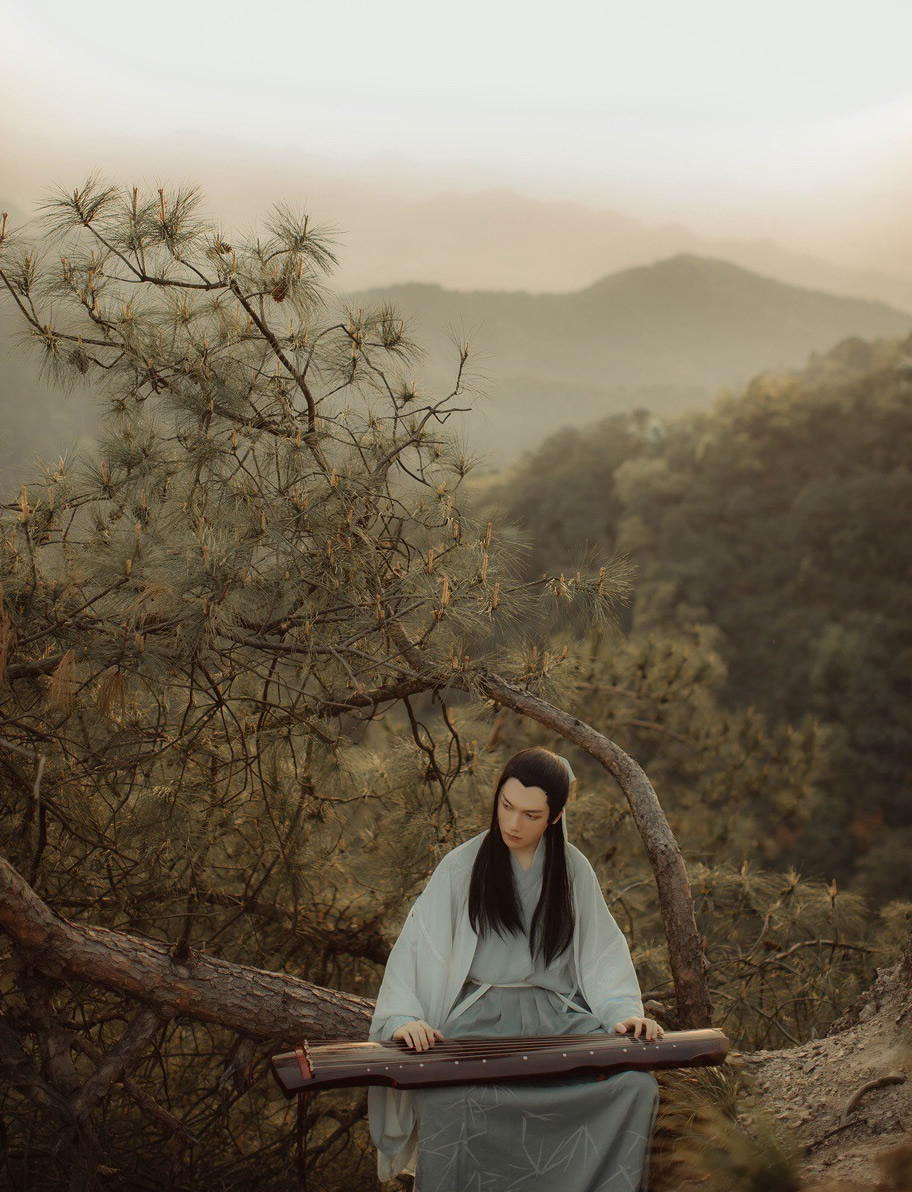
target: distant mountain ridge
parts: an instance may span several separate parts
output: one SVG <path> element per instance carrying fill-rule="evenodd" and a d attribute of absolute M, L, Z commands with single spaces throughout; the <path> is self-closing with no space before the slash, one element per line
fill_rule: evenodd
<path fill-rule="evenodd" d="M 356 302 L 389 300 L 413 321 L 418 339 L 428 350 L 427 381 L 442 386 L 452 374 L 452 331 L 477 347 L 488 399 L 466 427 L 471 441 L 498 461 L 511 458 L 562 425 L 581 425 L 610 413 L 642 406 L 664 413 L 709 401 L 721 387 L 741 387 L 756 373 L 803 367 L 810 353 L 826 351 L 845 337 L 879 338 L 906 335 L 912 327 L 912 316 L 880 302 L 844 297 L 793 286 L 754 273 L 723 260 L 681 254 L 655 264 L 623 270 L 573 294 L 537 294 L 482 291 L 461 292 L 420 284 L 387 287 L 357 295 Z"/>
<path fill-rule="evenodd" d="M 824 352 L 846 337 L 880 338 L 906 335 L 912 327 L 912 315 L 878 302 L 836 296 L 774 281 L 726 261 L 681 253 L 654 264 L 620 270 L 575 293 L 530 294 L 523 292 L 447 290 L 438 285 L 418 283 L 375 289 L 348 296 L 353 305 L 388 299 L 414 324 L 415 337 L 428 353 L 420 371 L 426 385 L 439 389 L 453 383 L 456 355 L 452 338 L 471 341 L 470 371 L 482 396 L 461 425 L 466 442 L 495 469 L 505 465 L 564 425 L 584 425 L 615 412 L 644 408 L 663 414 L 709 402 L 722 387 L 738 388 L 759 372 L 802 367 L 812 352 Z M 6 431 L 0 441 L 0 489 L 19 484 L 21 461 L 39 455 L 54 458 L 76 440 L 93 434 L 95 421 L 90 392 L 79 388 L 68 398 L 39 382 L 34 357 L 20 357 L 8 332 L 19 329 L 7 302 L 0 314 L 0 414 Z"/>
<path fill-rule="evenodd" d="M 655 263 L 683 254 L 727 260 L 748 270 L 788 283 L 840 295 L 883 301 L 912 313 L 912 277 L 879 269 L 839 265 L 811 253 L 792 250 L 770 238 L 706 237 L 679 222 L 650 223 L 612 210 L 590 208 L 578 203 L 545 201 L 504 190 L 465 195 L 441 194 L 419 201 L 393 203 L 383 199 L 362 211 L 344 202 L 339 209 L 340 226 L 350 229 L 344 238 L 348 247 L 343 264 L 350 259 L 359 276 L 384 278 L 380 285 L 420 282 L 439 283 L 446 288 L 570 293 L 591 284 L 589 279 Z"/>

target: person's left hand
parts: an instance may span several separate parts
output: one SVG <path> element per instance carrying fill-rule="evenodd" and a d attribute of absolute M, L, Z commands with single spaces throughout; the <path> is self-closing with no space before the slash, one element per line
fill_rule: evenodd
<path fill-rule="evenodd" d="M 633 1038 L 642 1038 L 647 1041 L 653 1041 L 663 1037 L 664 1031 L 654 1019 L 633 1016 L 625 1019 L 615 1025 L 615 1032 L 622 1035 L 630 1033 Z"/>

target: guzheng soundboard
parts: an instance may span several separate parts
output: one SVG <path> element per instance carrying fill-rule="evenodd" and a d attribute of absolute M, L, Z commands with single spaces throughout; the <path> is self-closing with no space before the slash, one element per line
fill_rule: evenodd
<path fill-rule="evenodd" d="M 626 1036 L 593 1034 L 546 1037 L 461 1038 L 441 1041 L 425 1052 L 411 1051 L 403 1042 L 329 1042 L 312 1046 L 302 1042 L 294 1050 L 272 1056 L 272 1067 L 279 1084 L 287 1096 L 333 1088 L 374 1085 L 403 1089 L 429 1088 L 462 1084 L 501 1083 L 578 1075 L 604 1077 L 620 1070 L 722 1065 L 728 1052 L 728 1039 L 717 1029 L 666 1032 L 662 1039 L 651 1042 Z"/>

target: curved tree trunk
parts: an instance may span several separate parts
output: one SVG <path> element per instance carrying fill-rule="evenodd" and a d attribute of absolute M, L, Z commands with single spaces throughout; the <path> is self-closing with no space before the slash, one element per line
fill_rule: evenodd
<path fill-rule="evenodd" d="M 638 763 L 617 745 L 589 725 L 549 703 L 491 674 L 484 674 L 478 686 L 483 694 L 500 705 L 509 708 L 546 726 L 593 756 L 612 774 L 626 797 L 654 873 L 676 994 L 677 1026 L 697 1028 L 710 1025 L 712 1008 L 705 973 L 705 961 L 694 915 L 692 895 L 681 852 L 650 781 Z"/>
<path fill-rule="evenodd" d="M 610 739 L 574 716 L 483 668 L 470 674 L 456 670 L 442 677 L 429 668 L 422 651 L 408 639 L 403 629 L 394 622 L 387 627 L 394 644 L 416 675 L 425 679 L 428 689 L 456 688 L 474 696 L 481 695 L 542 724 L 589 753 L 610 772 L 624 792 L 647 853 L 655 878 L 676 996 L 676 1026 L 698 1028 L 711 1025 L 712 1006 L 705 974 L 705 960 L 694 914 L 692 894 L 681 852 L 649 779 L 635 760 Z"/>

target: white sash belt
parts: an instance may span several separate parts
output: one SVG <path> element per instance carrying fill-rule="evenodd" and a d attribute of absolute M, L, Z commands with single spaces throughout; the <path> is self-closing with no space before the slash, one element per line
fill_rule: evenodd
<path fill-rule="evenodd" d="M 468 983 L 477 985 L 476 989 L 471 992 L 448 1016 L 448 1022 L 460 1016 L 491 988 L 541 988 L 544 992 L 557 996 L 569 1009 L 580 1012 L 585 1012 L 583 1008 L 558 991 L 539 986 L 529 982 L 480 983 L 470 978 Z"/>

